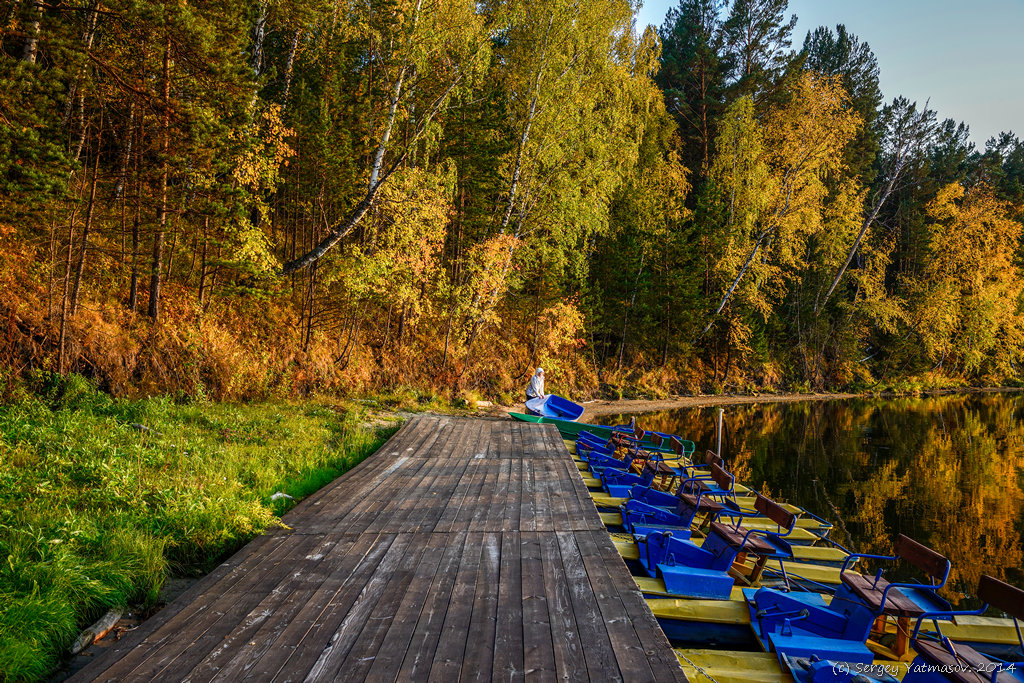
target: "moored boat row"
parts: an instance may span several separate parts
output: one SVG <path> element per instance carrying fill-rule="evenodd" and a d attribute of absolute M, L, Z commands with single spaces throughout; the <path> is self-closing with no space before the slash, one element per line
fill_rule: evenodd
<path fill-rule="evenodd" d="M 796 505 L 777 503 L 735 481 L 726 464 L 714 452 L 697 461 L 692 443 L 670 435 L 645 432 L 634 424 L 594 429 L 574 422 L 568 430 L 553 422 L 560 429 L 615 543 L 679 655 L 689 675 L 716 680 L 868 680 L 1024 680 L 1024 671 L 1013 663 L 1024 658 L 1024 641 L 1017 621 L 1024 618 L 1024 591 L 985 576 L 978 590 L 978 598 L 1012 618 L 992 618 L 953 609 L 940 594 L 951 567 L 946 558 L 905 536 L 897 538 L 893 556 L 879 557 L 852 553 L 830 538 L 831 524 Z M 864 575 L 854 570 L 883 562 L 911 569 L 924 580 L 888 582 L 880 572 Z"/>

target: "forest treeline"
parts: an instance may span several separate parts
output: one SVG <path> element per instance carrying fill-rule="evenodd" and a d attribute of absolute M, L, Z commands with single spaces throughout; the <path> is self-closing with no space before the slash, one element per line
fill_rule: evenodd
<path fill-rule="evenodd" d="M 785 0 L 682 0 L 659 30 L 638 28 L 630 0 L 371 0 L 77 1 L 5 0 L 0 6 L 0 217 L 3 336 L 0 352 L 9 380 L 36 370 L 83 373 L 113 393 L 166 392 L 227 398 L 322 390 L 375 391 L 403 385 L 508 398 L 539 363 L 547 367 L 550 384 L 573 394 L 771 389 L 864 389 L 915 384 L 1014 383 L 1024 343 L 1021 291 L 1024 144 L 1009 132 L 976 149 L 965 123 L 941 119 L 923 102 L 883 101 L 871 47 L 841 26 L 818 28 L 800 42 Z"/>

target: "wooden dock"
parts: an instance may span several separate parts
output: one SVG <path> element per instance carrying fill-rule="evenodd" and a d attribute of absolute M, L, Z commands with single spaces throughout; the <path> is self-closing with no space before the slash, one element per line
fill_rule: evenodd
<path fill-rule="evenodd" d="M 283 519 L 290 529 L 276 529 L 257 538 L 70 680 L 138 681 L 300 681 L 614 680 L 639 681 L 686 680 L 678 661 L 609 538 L 577 470 L 554 427 L 498 420 L 421 417 L 412 419 L 373 456 L 296 507 Z"/>

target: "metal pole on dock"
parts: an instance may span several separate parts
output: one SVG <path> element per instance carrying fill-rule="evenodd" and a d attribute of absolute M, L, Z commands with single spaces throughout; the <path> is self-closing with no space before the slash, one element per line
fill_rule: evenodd
<path fill-rule="evenodd" d="M 722 435 L 724 414 L 724 408 L 719 408 L 718 418 L 717 433 L 717 445 L 716 454 L 721 458 Z"/>

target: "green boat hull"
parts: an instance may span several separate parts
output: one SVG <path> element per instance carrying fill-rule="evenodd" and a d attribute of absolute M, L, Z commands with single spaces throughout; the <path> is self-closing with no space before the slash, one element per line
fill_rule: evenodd
<path fill-rule="evenodd" d="M 581 431 L 585 430 L 594 435 L 606 439 L 610 439 L 614 431 L 609 427 L 575 422 L 553 418 L 510 412 L 509 415 L 514 419 L 525 422 L 555 425 L 563 437 L 569 439 L 575 439 Z"/>
<path fill-rule="evenodd" d="M 584 430 L 600 438 L 610 439 L 614 431 L 611 427 L 582 423 L 514 412 L 509 412 L 510 417 L 519 421 L 543 424 L 552 424 L 556 426 L 563 438 L 573 440 Z M 689 441 L 683 441 L 687 453 L 693 452 L 694 444 Z M 655 447 L 650 441 L 643 441 L 644 446 L 652 450 L 667 450 Z"/>

